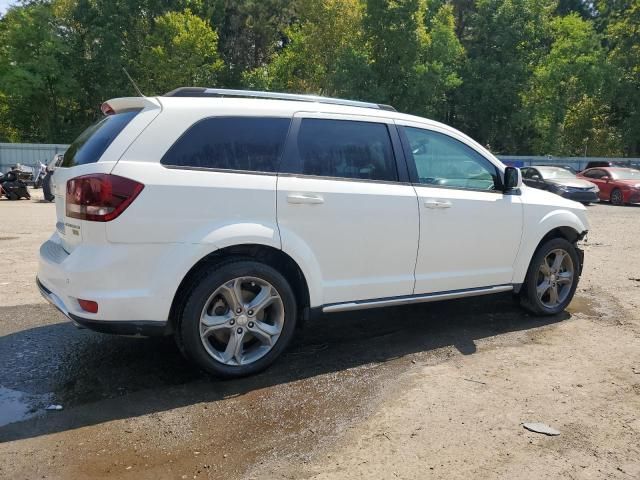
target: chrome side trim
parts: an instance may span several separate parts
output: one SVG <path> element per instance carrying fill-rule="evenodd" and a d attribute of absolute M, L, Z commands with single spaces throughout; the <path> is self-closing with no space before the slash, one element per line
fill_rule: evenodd
<path fill-rule="evenodd" d="M 321 310 L 325 313 L 339 312 L 382 307 L 405 305 L 416 303 L 422 303 L 462 298 L 512 291 L 514 285 L 502 285 L 444 292 L 391 298 L 342 303 L 324 306 Z"/>

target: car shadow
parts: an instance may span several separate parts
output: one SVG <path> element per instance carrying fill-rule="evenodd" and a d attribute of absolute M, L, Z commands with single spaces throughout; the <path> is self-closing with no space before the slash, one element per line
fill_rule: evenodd
<path fill-rule="evenodd" d="M 204 402 L 214 402 L 260 389 L 331 373 L 337 373 L 363 365 L 387 362 L 397 358 L 453 346 L 463 355 L 475 354 L 477 340 L 516 331 L 533 329 L 565 320 L 571 316 L 567 312 L 551 317 L 532 317 L 516 306 L 509 293 L 463 300 L 327 315 L 309 322 L 301 329 L 289 350 L 271 367 L 263 373 L 242 379 L 218 380 L 201 373 L 181 356 L 171 338 L 146 339 L 111 336 L 77 329 L 67 322 L 26 329 L 0 337 L 0 386 L 32 395 L 51 394 L 51 400 L 64 406 L 64 411 L 36 417 L 0 427 L 0 442 L 29 438 L 125 418 L 130 418 Z M 59 314 L 46 304 L 34 304 L 26 306 L 0 308 L 0 318 L 49 318 Z"/>

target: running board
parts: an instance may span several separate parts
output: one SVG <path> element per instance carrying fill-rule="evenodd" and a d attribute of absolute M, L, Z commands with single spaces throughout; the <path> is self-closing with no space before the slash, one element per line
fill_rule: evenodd
<path fill-rule="evenodd" d="M 395 297 L 386 299 L 368 300 L 328 305 L 322 308 L 323 313 L 330 313 L 382 307 L 406 305 L 417 303 L 422 303 L 438 301 L 471 297 L 490 294 L 505 292 L 513 290 L 513 285 L 502 285 L 445 292 L 399 297 Z"/>

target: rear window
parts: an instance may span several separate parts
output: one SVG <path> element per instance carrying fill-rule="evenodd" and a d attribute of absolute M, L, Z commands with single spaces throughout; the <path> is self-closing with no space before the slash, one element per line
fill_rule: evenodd
<path fill-rule="evenodd" d="M 97 162 L 109 146 L 126 126 L 141 110 L 137 109 L 122 112 L 104 117 L 85 130 L 71 145 L 65 153 L 61 167 L 68 167 Z"/>
<path fill-rule="evenodd" d="M 162 165 L 190 168 L 206 168 L 245 171 L 268 172 L 277 172 L 280 159 L 291 120 L 286 118 L 254 117 L 214 117 L 199 121 L 188 129 L 165 154 L 161 161 Z"/>

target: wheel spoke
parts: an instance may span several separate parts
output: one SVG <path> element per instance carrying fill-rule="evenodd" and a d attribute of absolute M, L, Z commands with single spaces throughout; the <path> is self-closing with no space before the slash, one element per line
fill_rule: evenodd
<path fill-rule="evenodd" d="M 546 277 L 548 277 L 551 273 L 551 269 L 548 264 L 546 259 L 546 257 L 540 267 L 540 272 Z"/>
<path fill-rule="evenodd" d="M 558 274 L 558 278 L 557 283 L 562 284 L 571 284 L 573 280 L 573 272 L 567 271 L 568 272 L 563 272 Z"/>
<path fill-rule="evenodd" d="M 230 334 L 229 340 L 225 349 L 222 354 L 222 358 L 225 363 L 229 363 L 234 358 L 237 364 L 242 364 L 242 355 L 244 332 L 238 334 L 236 330 L 232 330 Z"/>
<path fill-rule="evenodd" d="M 260 291 L 247 307 L 248 310 L 253 310 L 253 315 L 256 315 L 265 308 L 271 304 L 274 300 L 278 298 L 278 295 L 271 286 L 263 286 Z"/>
<path fill-rule="evenodd" d="M 551 269 L 557 272 L 560 268 L 561 267 L 566 254 L 564 251 L 559 251 L 559 250 L 555 252 L 555 256 Z"/>
<path fill-rule="evenodd" d="M 273 337 L 279 335 L 281 332 L 281 328 L 276 325 L 271 325 L 261 321 L 256 321 L 254 327 L 250 330 L 259 341 L 264 344 L 269 346 L 273 344 Z"/>
<path fill-rule="evenodd" d="M 544 281 L 537 286 L 537 292 L 538 298 L 540 298 L 541 299 L 551 286 L 550 282 L 546 279 Z"/>
<path fill-rule="evenodd" d="M 553 285 L 548 291 L 549 291 L 549 300 L 550 304 L 554 305 L 558 303 L 559 303 L 558 289 L 557 285 Z"/>
<path fill-rule="evenodd" d="M 225 284 L 220 288 L 220 292 L 230 307 L 234 310 L 238 309 L 243 307 L 242 295 L 241 290 L 242 278 L 237 278 L 230 281 Z"/>
<path fill-rule="evenodd" d="M 205 327 L 200 335 L 204 338 L 210 336 L 213 332 L 221 330 L 231 328 L 228 322 L 233 317 L 230 312 L 229 314 L 219 316 L 217 315 L 204 315 L 201 320 L 202 325 Z"/>

